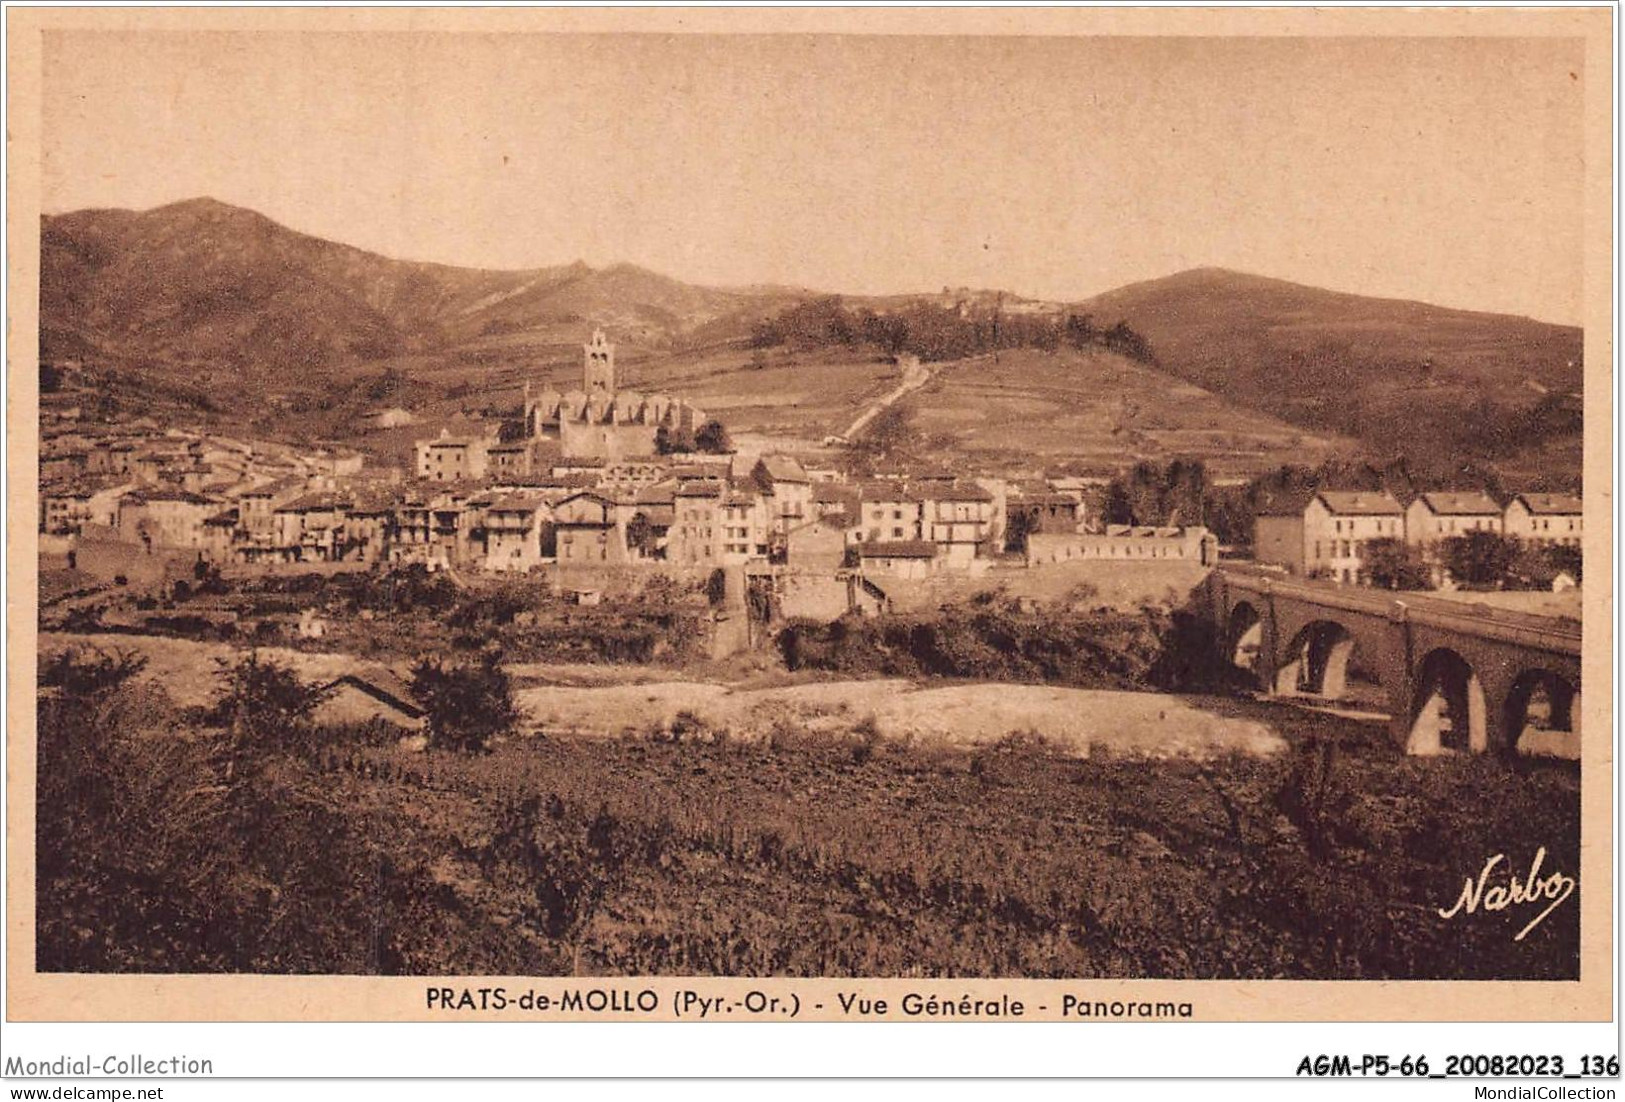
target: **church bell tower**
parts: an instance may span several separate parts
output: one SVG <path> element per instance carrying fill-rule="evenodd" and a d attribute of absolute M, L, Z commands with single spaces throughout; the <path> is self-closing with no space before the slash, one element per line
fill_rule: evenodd
<path fill-rule="evenodd" d="M 584 390 L 588 396 L 599 394 L 613 395 L 616 389 L 614 358 L 615 345 L 608 342 L 602 329 L 595 329 L 591 341 L 584 345 Z"/>

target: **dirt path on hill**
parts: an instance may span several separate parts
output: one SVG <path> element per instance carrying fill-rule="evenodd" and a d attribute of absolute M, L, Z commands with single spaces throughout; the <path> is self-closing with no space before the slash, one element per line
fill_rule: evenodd
<path fill-rule="evenodd" d="M 920 362 L 912 362 L 904 368 L 903 379 L 896 388 L 879 398 L 852 422 L 839 438 L 849 441 L 855 439 L 870 422 L 888 407 L 907 395 L 930 382 L 936 372 Z"/>

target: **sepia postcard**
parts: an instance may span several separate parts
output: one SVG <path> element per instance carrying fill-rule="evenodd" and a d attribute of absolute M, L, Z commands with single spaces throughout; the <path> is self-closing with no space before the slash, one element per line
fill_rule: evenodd
<path fill-rule="evenodd" d="M 1606 1021 L 1614 1001 L 1612 10 L 1608 9 L 561 10 L 9 9 L 6 1015 L 10 1021 Z"/>

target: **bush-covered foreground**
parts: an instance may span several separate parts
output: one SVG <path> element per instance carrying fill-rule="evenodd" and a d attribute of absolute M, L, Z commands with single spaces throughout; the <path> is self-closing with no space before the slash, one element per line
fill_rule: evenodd
<path fill-rule="evenodd" d="M 1087 688 L 1228 691 L 1249 685 L 1249 678 L 1227 660 L 1210 624 L 1193 611 L 1146 604 L 1133 611 L 1100 607 L 1080 615 L 1065 600 L 1023 608 L 1022 602 L 994 593 L 983 593 L 964 601 L 947 603 L 928 611 L 888 613 L 873 617 L 846 616 L 829 622 L 790 620 L 777 634 L 776 642 L 787 669 L 822 671 L 864 677 L 952 678 L 1053 684 Z"/>
<path fill-rule="evenodd" d="M 1289 755 L 1200 762 L 1061 758 L 1021 735 L 973 754 L 882 741 L 860 721 L 847 736 L 810 735 L 789 724 L 745 743 L 686 722 L 636 738 L 596 741 L 509 736 L 486 753 L 405 752 L 384 731 L 316 729 L 255 741 L 173 707 L 117 660 L 79 657 L 42 670 L 39 758 L 38 967 L 50 971 L 984 976 L 1573 978 L 1577 974 L 1579 892 L 1518 943 L 1513 936 L 1536 913 L 1526 907 L 1440 919 L 1488 857 L 1501 852 L 1521 875 L 1543 845 L 1546 871 L 1578 872 L 1578 773 L 1572 765 L 1513 765 L 1481 758 L 1405 759 L 1373 727 L 1250 702 L 1217 702 L 1276 722 L 1296 747 Z"/>

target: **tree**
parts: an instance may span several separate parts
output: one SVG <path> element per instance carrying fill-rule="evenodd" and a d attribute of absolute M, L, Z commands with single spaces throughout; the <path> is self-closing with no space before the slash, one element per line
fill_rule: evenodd
<path fill-rule="evenodd" d="M 1227 487 L 1211 490 L 1204 505 L 1206 524 L 1221 544 L 1246 546 L 1252 544 L 1254 539 L 1255 515 L 1240 487 Z"/>
<path fill-rule="evenodd" d="M 1199 525 L 1203 523 L 1208 486 L 1205 464 L 1199 459 L 1188 460 L 1177 458 L 1170 462 L 1162 479 L 1162 498 L 1159 511 L 1162 524 Z"/>
<path fill-rule="evenodd" d="M 68 649 L 40 660 L 38 678 L 40 686 L 60 689 L 66 700 L 81 701 L 118 688 L 141 672 L 149 662 L 147 658 L 133 652 L 118 650 L 108 652 L 97 649 L 84 653 L 76 649 Z"/>
<path fill-rule="evenodd" d="M 511 683 L 496 650 L 484 652 L 478 663 L 447 667 L 439 659 L 423 658 L 413 667 L 411 689 L 427 715 L 430 742 L 436 747 L 472 752 L 485 752 L 492 737 L 510 728 L 519 717 L 512 696 Z"/>
<path fill-rule="evenodd" d="M 722 454 L 731 452 L 734 446 L 724 425 L 718 420 L 712 419 L 705 422 L 696 432 L 694 438 L 694 446 L 697 451 L 712 454 Z"/>
<path fill-rule="evenodd" d="M 1560 572 L 1569 574 L 1577 583 L 1583 580 L 1583 556 L 1581 547 L 1561 544 L 1553 544 L 1546 549 L 1546 557 L 1554 574 Z"/>
<path fill-rule="evenodd" d="M 646 558 L 653 557 L 656 549 L 656 533 L 654 527 L 644 512 L 638 510 L 629 521 L 626 528 L 626 541 L 628 548 Z"/>
<path fill-rule="evenodd" d="M 1043 532 L 1043 518 L 1038 509 L 1025 507 L 1015 511 L 1010 514 L 1005 536 L 1005 551 L 1023 552 L 1027 551 L 1028 537 Z"/>
<path fill-rule="evenodd" d="M 1065 338 L 1068 344 L 1077 349 L 1081 349 L 1095 344 L 1098 338 L 1098 333 L 1094 326 L 1092 317 L 1088 315 L 1069 315 L 1065 322 Z"/>
<path fill-rule="evenodd" d="M 1126 485 L 1121 478 L 1113 478 L 1107 486 L 1102 507 L 1103 522 L 1109 525 L 1132 524 L 1134 520 L 1134 508 Z"/>
<path fill-rule="evenodd" d="M 227 659 L 215 659 L 223 687 L 210 714 L 211 723 L 229 730 L 237 745 L 292 745 L 306 733 L 311 714 L 328 696 L 326 689 L 305 683 L 290 667 L 260 657 L 257 651 L 251 651 L 248 656 L 233 662 Z"/>
<path fill-rule="evenodd" d="M 691 453 L 694 449 L 694 439 L 688 429 L 680 428 L 674 432 L 668 426 L 662 425 L 657 428 L 654 439 L 654 447 L 657 454 L 664 455 Z"/>
<path fill-rule="evenodd" d="M 1366 541 L 1364 553 L 1364 569 L 1367 581 L 1375 587 L 1393 590 L 1418 590 L 1430 588 L 1431 571 L 1413 547 L 1396 538 L 1380 538 Z"/>
<path fill-rule="evenodd" d="M 1442 557 L 1453 578 L 1460 583 L 1476 586 L 1493 586 L 1503 584 L 1518 550 L 1517 541 L 1490 531 L 1478 530 L 1445 540 L 1442 546 Z"/>
<path fill-rule="evenodd" d="M 1133 518 L 1132 523 L 1143 525 L 1162 524 L 1166 515 L 1166 472 L 1150 461 L 1140 461 L 1130 470 L 1127 487 Z"/>
<path fill-rule="evenodd" d="M 1107 330 L 1101 338 L 1101 342 L 1109 349 L 1136 361 L 1155 365 L 1156 359 L 1148 341 L 1124 321 L 1120 320 Z"/>
<path fill-rule="evenodd" d="M 408 381 L 404 373 L 392 365 L 367 384 L 365 394 L 369 401 L 380 402 L 391 398 L 404 388 Z"/>
<path fill-rule="evenodd" d="M 1533 541 L 1515 540 L 1516 550 L 1507 568 L 1505 582 L 1507 588 L 1530 590 L 1548 590 L 1559 574 L 1567 574 L 1577 583 L 1582 580 L 1582 553 L 1579 547 L 1559 544 L 1546 545 Z"/>

